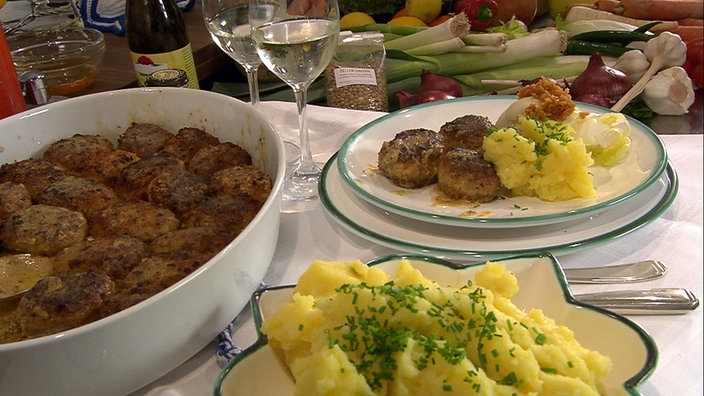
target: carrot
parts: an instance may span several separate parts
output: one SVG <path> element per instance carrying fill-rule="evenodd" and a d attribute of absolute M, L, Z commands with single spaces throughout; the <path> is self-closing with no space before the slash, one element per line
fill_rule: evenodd
<path fill-rule="evenodd" d="M 639 19 L 654 20 L 665 20 L 674 21 L 687 18 L 700 18 L 704 17 L 704 1 L 700 0 L 620 0 L 611 12 L 627 17 Z"/>
<path fill-rule="evenodd" d="M 681 25 L 675 28 L 667 30 L 671 32 L 679 35 L 684 42 L 690 42 L 698 38 L 704 37 L 704 26 L 683 26 Z"/>
<path fill-rule="evenodd" d="M 685 18 L 677 21 L 680 26 L 704 26 L 704 19 L 698 18 Z"/>
<path fill-rule="evenodd" d="M 594 8 L 600 10 L 613 13 L 617 13 L 615 11 L 620 4 L 620 0 L 597 0 L 594 4 Z"/>

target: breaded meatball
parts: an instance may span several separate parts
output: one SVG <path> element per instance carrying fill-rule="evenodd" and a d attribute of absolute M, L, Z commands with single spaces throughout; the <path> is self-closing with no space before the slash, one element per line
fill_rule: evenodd
<path fill-rule="evenodd" d="M 441 191 L 450 198 L 478 202 L 487 202 L 493 200 L 501 187 L 500 181 L 495 171 L 493 164 L 483 159 L 482 155 L 475 151 L 462 148 L 454 148 L 447 152 L 441 160 L 438 169 L 438 186 Z"/>
<path fill-rule="evenodd" d="M 65 274 L 47 277 L 41 280 L 21 298 L 16 311 L 16 319 L 20 326 L 25 338 L 37 337 L 71 329 L 91 322 L 97 318 L 97 314 L 104 298 L 113 292 L 113 282 L 106 274 L 90 271 L 85 273 L 75 274 Z"/>
<path fill-rule="evenodd" d="M 390 141 L 384 141 L 378 155 L 378 165 L 380 172 L 394 184 L 406 188 L 420 188 L 434 183 L 437 179 L 437 166 L 443 151 L 443 147 L 437 133 L 428 129 L 421 128 L 406 130 L 399 133 Z"/>
<path fill-rule="evenodd" d="M 36 199 L 41 192 L 51 184 L 60 179 L 66 176 L 65 173 L 66 169 L 62 166 L 40 159 L 27 159 L 11 163 L 7 163 L 0 166 L 0 182 L 12 182 L 24 185 L 29 192 L 32 199 Z"/>
<path fill-rule="evenodd" d="M 106 153 L 102 156 L 92 157 L 87 167 L 80 172 L 80 176 L 91 179 L 111 187 L 116 185 L 120 177 L 122 170 L 128 165 L 136 161 L 140 158 L 137 154 L 118 149 Z"/>
<path fill-rule="evenodd" d="M 211 255 L 215 255 L 234 239 L 236 235 L 226 228 L 218 227 L 207 227 L 202 227 L 184 228 L 161 236 L 152 241 L 149 246 L 153 253 L 158 254 L 172 251 L 185 250 L 193 251 Z"/>
<path fill-rule="evenodd" d="M 119 312 L 145 300 L 154 295 L 155 292 L 133 288 L 131 289 L 120 289 L 120 283 L 119 280 L 116 284 L 116 292 L 109 295 L 104 299 L 102 304 L 99 309 L 97 314 L 99 318 L 103 318 Z"/>
<path fill-rule="evenodd" d="M 128 273 L 124 280 L 125 288 L 130 288 L 135 292 L 139 293 L 150 292 L 154 294 L 169 287 L 184 278 L 209 260 L 209 255 L 197 252 L 180 250 L 154 255 L 144 259 L 141 264 Z"/>
<path fill-rule="evenodd" d="M 216 227 L 222 227 L 228 229 L 235 235 L 240 233 L 254 217 L 262 206 L 261 202 L 247 195 L 242 194 L 238 195 L 231 195 L 221 194 L 209 199 L 202 204 L 185 214 L 183 218 L 183 227 L 203 227 L 207 226 Z"/>
<path fill-rule="evenodd" d="M 4 182 L 0 184 L 0 222 L 4 221 L 7 217 L 16 211 L 27 208 L 32 205 L 32 200 L 29 192 L 24 185 L 12 182 Z"/>
<path fill-rule="evenodd" d="M 220 143 L 217 137 L 209 134 L 201 129 L 188 127 L 184 128 L 181 128 L 176 134 L 167 141 L 162 150 L 173 154 L 184 161 L 187 161 L 191 159 L 197 151 L 208 146 L 214 146 Z"/>
<path fill-rule="evenodd" d="M 131 201 L 121 203 L 103 210 L 90 218 L 90 234 L 95 238 L 114 237 L 124 235 L 130 235 L 143 241 L 148 242 L 160 236 L 178 229 L 180 224 L 179 220 L 174 213 L 170 210 L 145 201 Z"/>
<path fill-rule="evenodd" d="M 41 204 L 62 207 L 84 213 L 87 217 L 119 202 L 120 200 L 113 190 L 105 185 L 87 178 L 72 176 L 67 176 L 48 186 L 37 198 L 37 202 Z"/>
<path fill-rule="evenodd" d="M 217 192 L 233 195 L 244 194 L 263 202 L 267 199 L 272 189 L 272 181 L 268 174 L 255 166 L 249 165 L 247 166 L 237 166 L 220 170 L 213 175 L 208 183 L 211 190 Z"/>
<path fill-rule="evenodd" d="M 440 129 L 438 133 L 442 142 L 446 152 L 456 147 L 474 150 L 479 152 L 483 152 L 483 141 L 489 130 L 493 125 L 487 117 L 476 115 L 466 115 L 457 118 L 444 124 Z"/>
<path fill-rule="evenodd" d="M 119 197 L 129 200 L 148 200 L 148 186 L 157 175 L 164 173 L 179 173 L 185 170 L 185 166 L 184 162 L 172 154 L 164 152 L 160 152 L 153 155 L 149 155 L 129 164 L 122 170 L 119 181 L 115 186 L 115 190 Z"/>
<path fill-rule="evenodd" d="M 148 200 L 153 203 L 169 208 L 176 214 L 183 213 L 202 203 L 207 199 L 208 187 L 203 178 L 190 172 L 183 171 L 176 173 L 163 173 L 155 177 L 149 185 L 147 190 Z"/>
<path fill-rule="evenodd" d="M 62 139 L 49 145 L 43 154 L 43 159 L 60 165 L 66 168 L 71 173 L 77 174 L 87 167 L 93 157 L 99 157 L 115 149 L 113 143 L 106 138 L 100 135 L 90 135 L 76 134 L 71 137 Z"/>
<path fill-rule="evenodd" d="M 37 255 L 50 256 L 67 247 L 80 242 L 86 238 L 88 227 L 86 218 L 81 212 L 60 207 L 38 204 L 15 212 L 4 221 L 0 230 L 0 238 L 6 248 L 18 252 L 23 252 Z"/>
<path fill-rule="evenodd" d="M 127 273 L 139 264 L 141 260 L 150 254 L 148 247 L 142 240 L 125 235 L 112 238 L 100 238 L 96 239 L 90 238 L 64 249 L 51 258 L 54 273 L 79 273 L 91 270 L 108 274 L 113 279 L 123 279 Z"/>
<path fill-rule="evenodd" d="M 211 177 L 217 171 L 235 166 L 252 165 L 251 155 L 243 148 L 231 142 L 224 142 L 217 145 L 209 146 L 202 148 L 196 152 L 187 164 L 187 169 L 194 173 L 207 178 Z"/>
<path fill-rule="evenodd" d="M 127 128 L 123 134 L 118 137 L 117 148 L 123 150 L 134 153 L 140 157 L 154 154 L 161 150 L 169 139 L 174 135 L 157 125 L 146 123 L 134 123 Z"/>

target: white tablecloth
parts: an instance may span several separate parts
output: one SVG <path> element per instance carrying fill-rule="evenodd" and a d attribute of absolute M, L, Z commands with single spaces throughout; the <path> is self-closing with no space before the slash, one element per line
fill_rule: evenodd
<path fill-rule="evenodd" d="M 669 158 L 679 176 L 680 184 L 679 193 L 673 205 L 658 219 L 646 226 L 610 243 L 583 251 L 557 256 L 565 268 L 603 265 L 630 262 L 645 259 L 659 259 L 668 266 L 669 272 L 662 278 L 645 284 L 617 285 L 619 289 L 651 287 L 682 287 L 691 290 L 698 298 L 702 297 L 703 274 L 702 269 L 703 222 L 702 187 L 703 166 L 702 151 L 703 135 L 662 135 Z M 325 214 L 321 204 L 317 203 L 312 211 L 282 214 L 279 242 L 269 271 L 263 281 L 268 284 L 292 284 L 314 259 L 331 260 L 367 259 L 395 252 L 391 249 L 375 245 L 344 230 Z M 631 316 L 652 335 L 659 349 L 659 359 L 656 372 L 640 389 L 646 396 L 658 395 L 699 396 L 703 394 L 702 366 L 703 358 L 703 320 L 701 307 L 685 315 L 661 316 Z M 384 113 L 351 111 L 310 106 L 308 112 L 311 143 L 316 161 L 324 162 L 337 151 L 344 139 L 359 127 Z M 136 393 L 163 396 L 187 395 L 191 396 L 212 394 L 213 385 L 220 370 L 215 358 L 215 342 L 180 367 Z M 295 104 L 282 102 L 263 102 L 260 108 L 279 129 L 285 139 L 297 141 L 297 116 Z M 255 335 L 248 307 L 242 312 L 235 334 L 235 342 L 241 347 L 248 346 L 254 339 Z M 572 290 L 578 293 L 604 290 L 610 286 L 575 285 Z"/>

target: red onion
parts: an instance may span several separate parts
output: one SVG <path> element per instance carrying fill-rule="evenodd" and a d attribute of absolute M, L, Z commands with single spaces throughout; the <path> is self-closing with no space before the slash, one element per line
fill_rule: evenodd
<path fill-rule="evenodd" d="M 402 90 L 395 93 L 394 96 L 399 100 L 400 104 L 400 108 L 405 108 L 417 104 L 440 100 L 451 99 L 456 98 L 445 91 L 435 90 L 428 90 L 414 94 Z"/>
<path fill-rule="evenodd" d="M 617 101 L 631 88 L 632 84 L 627 75 L 618 70 L 605 65 L 601 57 L 600 53 L 596 52 L 590 56 L 589 62 L 585 70 L 570 84 L 569 89 L 570 95 L 577 100 L 576 98 L 582 97 L 589 98 L 585 95 L 596 95 Z"/>
<path fill-rule="evenodd" d="M 421 80 L 418 92 L 419 93 L 427 91 L 442 91 L 454 97 L 461 97 L 463 94 L 461 85 L 453 78 L 434 74 L 427 70 L 423 70 L 420 76 Z"/>
<path fill-rule="evenodd" d="M 611 98 L 598 94 L 584 94 L 573 98 L 574 100 L 603 107 L 607 108 L 611 108 L 618 100 Z"/>

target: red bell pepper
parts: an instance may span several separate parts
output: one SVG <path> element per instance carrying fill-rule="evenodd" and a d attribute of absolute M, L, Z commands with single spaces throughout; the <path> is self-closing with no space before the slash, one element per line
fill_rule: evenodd
<path fill-rule="evenodd" d="M 496 25 L 498 17 L 498 3 L 494 0 L 458 0 L 453 7 L 453 11 L 457 14 L 464 12 L 471 24 L 471 30 L 477 31 L 481 31 L 493 26 Z"/>

